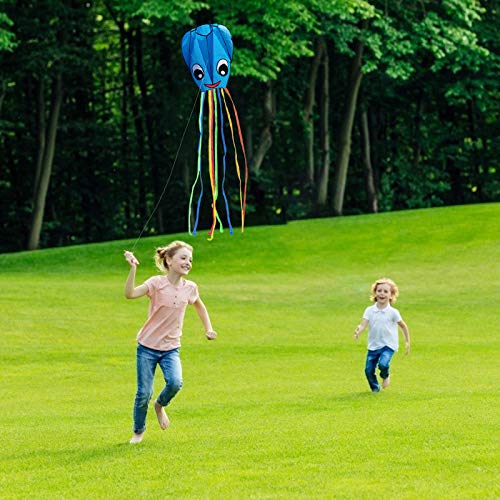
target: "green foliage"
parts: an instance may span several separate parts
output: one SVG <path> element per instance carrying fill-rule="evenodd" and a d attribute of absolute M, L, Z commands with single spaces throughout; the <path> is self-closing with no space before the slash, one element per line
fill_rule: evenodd
<path fill-rule="evenodd" d="M 429 13 L 420 26 L 421 32 L 422 47 L 431 53 L 434 57 L 434 61 L 430 69 L 433 71 L 439 71 L 444 68 L 449 69 L 452 73 L 457 73 L 465 67 L 473 71 L 477 71 L 481 63 L 489 54 L 488 50 L 478 44 L 478 39 L 476 33 L 455 24 L 449 21 L 444 21 L 435 13 Z"/>
<path fill-rule="evenodd" d="M 195 0 L 178 0 L 166 2 L 162 0 L 151 0 L 143 1 L 137 0 L 125 2 L 118 0 L 111 3 L 113 11 L 122 15 L 124 19 L 131 23 L 139 21 L 152 30 L 161 33 L 165 33 L 166 28 L 172 29 L 175 24 L 187 25 L 186 26 L 194 22 L 193 18 L 197 12 L 207 8 L 208 4 L 204 2 Z"/>
<path fill-rule="evenodd" d="M 212 6 L 214 10 L 214 17 L 221 23 L 231 27 L 231 32 L 239 50 L 235 51 L 233 70 L 235 76 L 251 77 L 259 81 L 264 82 L 277 79 L 282 69 L 286 68 L 290 59 L 311 56 L 312 52 L 309 41 L 303 34 L 315 30 L 317 23 L 315 17 L 303 2 L 292 1 L 282 2 L 270 2 L 263 0 L 244 0 L 234 3 L 229 8 L 226 2 L 214 2 Z"/>
<path fill-rule="evenodd" d="M 124 7 L 128 7 L 130 15 L 137 16 L 143 16 L 148 20 L 156 19 L 162 22 L 168 22 L 173 24 L 178 23 L 186 24 L 193 21 L 193 15 L 198 11 L 208 7 L 207 3 L 199 1 L 194 1 L 178 0 L 174 2 L 170 1 L 167 3 L 160 0 L 149 0 L 144 2 L 139 1 L 132 4 L 128 2 Z"/>
<path fill-rule="evenodd" d="M 410 34 L 408 31 L 396 28 L 399 23 L 397 19 L 387 17 L 379 14 L 368 26 L 367 33 L 364 34 L 364 39 L 367 46 L 373 57 L 369 57 L 363 65 L 363 73 L 369 73 L 381 67 L 390 78 L 397 79 L 407 80 L 415 70 L 414 61 L 412 57 L 415 53 L 416 49 Z"/>
<path fill-rule="evenodd" d="M 390 498 L 486 498 L 500 495 L 496 478 L 499 430 L 498 360 L 499 338 L 477 327 L 497 323 L 499 204 L 478 205 L 295 222 L 286 226 L 250 228 L 242 235 L 216 237 L 212 242 L 182 234 L 141 239 L 136 252 L 139 257 L 138 281 L 157 273 L 152 258 L 156 246 L 175 238 L 187 239 L 195 248 L 191 279 L 196 280 L 220 337 L 214 342 L 205 341 L 199 320 L 192 308 L 187 310 L 182 351 L 185 386 L 167 410 L 172 423 L 165 433 L 159 430 L 152 408 L 147 419 L 148 430 L 142 444 L 130 447 L 132 405 L 135 388 L 135 334 L 146 318 L 147 300 L 125 301 L 122 290 L 128 269 L 122 254 L 129 240 L 4 255 L 0 256 L 2 300 L 0 304 L 2 409 L 0 413 L 1 467 L 0 485 L 3 498 L 154 498 L 162 495 L 174 498 L 372 498 L 382 491 Z M 363 372 L 367 338 L 355 342 L 351 336 L 368 301 L 370 283 L 387 274 L 401 287 L 397 305 L 410 329 L 413 350 L 408 358 L 400 351 L 393 357 L 391 387 L 378 395 L 370 394 Z M 158 372 L 155 395 L 163 383 Z"/>
<path fill-rule="evenodd" d="M 12 21 L 5 13 L 0 12 L 0 51 L 11 51 L 15 48 L 16 44 L 15 39 L 15 35 L 8 29 L 14 25 Z"/>
<path fill-rule="evenodd" d="M 395 164 L 389 163 L 381 179 L 380 198 L 380 210 L 387 211 L 395 210 L 407 207 L 412 208 L 427 208 L 442 205 L 445 194 L 449 192 L 450 188 L 450 183 L 447 174 L 438 166 L 431 165 L 424 163 L 413 165 L 403 162 L 398 157 Z"/>
<path fill-rule="evenodd" d="M 392 78 L 408 79 L 414 72 L 419 71 L 423 59 L 430 70 L 437 72 L 446 69 L 456 73 L 465 68 L 471 71 L 477 72 L 481 63 L 489 55 L 489 51 L 479 43 L 477 34 L 474 30 L 474 23 L 478 22 L 486 11 L 478 3 L 465 0 L 454 0 L 440 3 L 434 2 L 426 4 L 415 2 L 413 8 L 396 7 L 387 3 L 373 2 L 381 4 L 374 17 L 373 21 L 369 23 L 363 37 L 370 55 L 365 62 L 363 69 L 366 74 L 381 68 Z"/>
<path fill-rule="evenodd" d="M 14 25 L 12 18 L 7 15 L 4 11 L 7 7 L 13 3 L 13 0 L 0 0 L 0 53 L 3 51 L 11 52 L 17 46 L 17 42 L 14 34 L 12 30 Z"/>

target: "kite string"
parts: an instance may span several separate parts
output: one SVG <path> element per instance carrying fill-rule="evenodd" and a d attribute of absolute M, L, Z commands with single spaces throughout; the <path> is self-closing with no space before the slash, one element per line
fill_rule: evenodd
<path fill-rule="evenodd" d="M 176 152 L 169 175 L 161 193 L 159 198 L 154 207 L 151 213 L 143 227 L 138 237 L 133 244 L 131 252 L 133 253 L 146 228 L 157 210 L 162 199 L 165 194 L 167 188 L 173 173 L 177 160 L 179 153 L 181 148 L 190 122 L 195 108 L 201 91 L 197 95 L 187 122 L 181 138 L 181 140 Z"/>

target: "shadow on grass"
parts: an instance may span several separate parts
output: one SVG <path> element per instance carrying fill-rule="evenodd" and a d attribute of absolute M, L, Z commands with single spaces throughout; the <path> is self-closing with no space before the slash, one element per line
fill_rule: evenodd
<path fill-rule="evenodd" d="M 115 458 L 126 458 L 129 456 L 128 451 L 135 456 L 150 451 L 152 447 L 157 446 L 158 442 L 143 442 L 132 446 L 128 441 L 128 436 L 124 441 L 116 442 L 111 442 L 107 445 L 102 443 L 98 446 L 93 446 L 89 443 L 88 447 L 80 443 L 80 447 L 76 446 L 72 448 L 57 449 L 35 448 L 10 456 L 10 460 L 21 461 L 28 465 L 31 459 L 35 459 L 39 467 L 41 454 L 43 453 L 43 460 L 52 466 L 65 465 L 69 464 L 76 465 L 104 458 L 109 461 Z"/>
<path fill-rule="evenodd" d="M 330 396 L 327 400 L 336 400 L 343 401 L 360 400 L 374 398 L 381 394 L 379 393 L 373 393 L 369 391 L 361 391 L 363 392 L 349 393 L 342 394 Z"/>

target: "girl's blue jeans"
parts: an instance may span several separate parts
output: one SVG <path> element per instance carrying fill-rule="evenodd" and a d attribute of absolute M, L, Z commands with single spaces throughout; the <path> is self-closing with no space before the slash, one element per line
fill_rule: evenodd
<path fill-rule="evenodd" d="M 395 351 L 390 348 L 386 346 L 376 350 L 368 350 L 365 368 L 365 374 L 371 389 L 374 392 L 380 392 L 380 387 L 375 372 L 378 363 L 381 378 L 385 379 L 389 376 L 390 362 Z"/>
<path fill-rule="evenodd" d="M 135 398 L 133 417 L 134 417 L 134 432 L 139 434 L 145 431 L 146 427 L 146 417 L 149 403 L 153 394 L 153 385 L 156 366 L 160 365 L 166 385 L 157 398 L 157 402 L 162 406 L 167 406 L 174 396 L 178 393 L 182 386 L 182 370 L 179 352 L 178 348 L 168 351 L 161 351 L 152 349 L 138 344 L 137 349 L 137 392 Z"/>

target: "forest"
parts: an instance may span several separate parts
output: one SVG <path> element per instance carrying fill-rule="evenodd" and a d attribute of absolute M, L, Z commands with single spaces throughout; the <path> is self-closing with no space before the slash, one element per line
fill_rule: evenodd
<path fill-rule="evenodd" d="M 500 201 L 500 112 L 499 2 L 495 0 L 240 0 L 236 2 L 185 0 L 0 0 L 0 253 L 136 237 L 186 231 L 190 222 L 190 196 L 197 172 L 199 91 L 181 54 L 181 37 L 196 26 L 219 23 L 231 30 L 234 51 L 228 85 L 240 118 L 248 170 L 245 225 L 282 224 L 290 220 Z M 226 191 L 237 234 L 240 206 L 237 170 L 228 156 Z M 210 196 L 206 196 L 201 205 L 200 228 L 209 228 L 211 215 Z"/>

